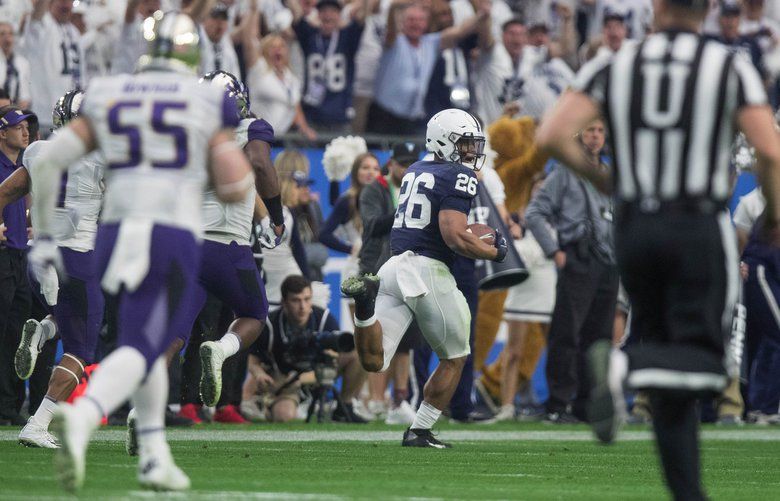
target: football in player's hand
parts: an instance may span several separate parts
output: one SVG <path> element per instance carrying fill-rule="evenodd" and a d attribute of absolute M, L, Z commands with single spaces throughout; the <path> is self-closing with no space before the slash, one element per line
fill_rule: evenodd
<path fill-rule="evenodd" d="M 474 234 L 480 238 L 484 242 L 489 245 L 495 245 L 495 230 L 489 226 L 484 224 L 475 223 L 468 226 L 468 231 Z"/>

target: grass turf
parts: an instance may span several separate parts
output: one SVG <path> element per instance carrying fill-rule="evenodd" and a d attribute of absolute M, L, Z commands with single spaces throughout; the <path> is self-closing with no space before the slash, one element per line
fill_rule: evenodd
<path fill-rule="evenodd" d="M 412 498 L 471 499 L 657 499 L 666 497 L 652 443 L 646 440 L 626 441 L 607 448 L 588 441 L 540 440 L 500 442 L 457 441 L 453 449 L 445 451 L 401 448 L 396 442 L 380 441 L 235 442 L 199 440 L 183 441 L 172 441 L 173 456 L 194 482 L 191 493 L 172 496 L 184 499 L 373 499 Z M 776 441 L 747 440 L 741 441 L 706 440 L 703 444 L 704 478 L 709 494 L 716 499 L 771 499 L 780 487 L 780 460 Z M 12 441 L 0 441 L 0 499 L 40 499 L 65 496 L 54 480 L 50 451 L 24 448 Z M 135 479 L 136 460 L 125 455 L 122 442 L 97 441 L 90 446 L 86 485 L 78 497 L 91 499 L 140 498 L 160 495 L 140 492 Z M 280 429 L 291 430 L 388 431 L 386 426 L 291 425 L 285 426 L 252 426 L 243 429 L 259 430 Z M 583 427 L 553 427 L 537 424 L 514 424 L 473 428 L 443 426 L 443 439 L 448 430 L 499 431 L 519 430 L 572 431 Z M 226 427 L 203 426 L 210 433 L 218 433 Z"/>

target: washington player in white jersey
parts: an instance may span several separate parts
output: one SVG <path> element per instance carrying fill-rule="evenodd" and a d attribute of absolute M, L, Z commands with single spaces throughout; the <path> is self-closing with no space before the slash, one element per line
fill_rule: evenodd
<path fill-rule="evenodd" d="M 206 291 L 216 295 L 224 304 L 232 309 L 236 319 L 230 326 L 227 333 L 218 341 L 205 341 L 200 348 L 202 373 L 200 384 L 200 394 L 205 406 L 215 406 L 220 398 L 222 382 L 221 369 L 225 359 L 252 345 L 259 335 L 268 312 L 268 303 L 263 282 L 256 265 L 250 244 L 250 239 L 257 195 L 259 193 L 269 211 L 276 234 L 263 235 L 260 242 L 269 247 L 275 246 L 283 233 L 284 225 L 279 185 L 275 169 L 270 158 L 270 146 L 274 138 L 273 128 L 266 120 L 250 117 L 248 94 L 244 85 L 231 74 L 223 71 L 214 71 L 203 77 L 202 82 L 209 82 L 236 97 L 238 105 L 237 113 L 241 118 L 236 134 L 238 145 L 245 151 L 255 173 L 256 190 L 250 190 L 242 202 L 227 205 L 218 198 L 213 190 L 205 192 L 203 208 L 205 238 L 203 249 L 203 264 L 199 280 L 205 289 L 199 292 L 192 318 L 193 323 L 206 301 Z"/>
<path fill-rule="evenodd" d="M 98 336 L 103 316 L 104 300 L 93 264 L 95 238 L 103 194 L 104 162 L 99 152 L 94 152 L 69 166 L 62 176 L 52 225 L 54 241 L 63 257 L 66 279 L 60 282 L 53 266 L 39 279 L 30 277 L 33 292 L 50 314 L 41 322 L 31 319 L 25 323 L 21 341 L 14 358 L 16 373 L 20 379 L 28 379 L 33 372 L 38 354 L 44 343 L 60 332 L 64 351 L 61 361 L 53 370 L 46 396 L 19 435 L 19 443 L 32 447 L 57 448 L 57 442 L 47 429 L 59 401 L 67 398 L 80 382 L 85 366 L 93 363 Z M 16 171 L 0 187 L 0 207 L 19 199 L 31 192 L 35 196 L 37 187 L 42 181 L 36 160 L 39 154 L 51 145 L 51 141 L 35 141 L 24 151 L 23 168 Z M 83 99 L 83 91 L 74 90 L 67 93 L 58 100 L 53 112 L 53 122 L 58 129 L 77 116 Z M 34 235 L 38 230 L 38 219 L 33 212 L 32 222 Z"/>
<path fill-rule="evenodd" d="M 67 165 L 96 148 L 104 154 L 107 164 L 105 197 L 96 244 L 96 261 L 105 293 L 116 296 L 118 307 L 118 348 L 102 361 L 101 366 L 93 375 L 85 395 L 73 405 L 61 404 L 51 424 L 62 445 L 55 455 L 55 465 L 61 484 L 72 491 L 84 484 L 87 442 L 100 420 L 131 397 L 136 408 L 140 453 L 138 479 L 142 486 L 155 489 L 180 490 L 189 488 L 189 479 L 174 463 L 164 434 L 164 413 L 167 401 L 167 369 L 163 353 L 188 321 L 187 314 L 197 289 L 200 252 L 202 194 L 209 176 L 219 197 L 226 202 L 240 202 L 254 183 L 250 165 L 233 139 L 233 129 L 238 123 L 235 100 L 219 88 L 199 84 L 194 74 L 199 63 L 198 30 L 191 17 L 174 11 L 158 15 L 144 34 L 150 50 L 139 62 L 139 74 L 94 79 L 87 90 L 81 117 L 71 122 L 37 158 L 43 181 L 33 202 L 40 229 L 28 261 L 37 277 L 50 264 L 61 265 L 62 257 L 51 239 L 58 173 Z"/>

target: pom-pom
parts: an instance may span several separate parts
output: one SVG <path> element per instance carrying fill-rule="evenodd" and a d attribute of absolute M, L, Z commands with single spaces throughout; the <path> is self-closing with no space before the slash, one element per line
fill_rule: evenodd
<path fill-rule="evenodd" d="M 326 146 L 322 162 L 326 175 L 330 181 L 342 181 L 349 176 L 353 162 L 357 156 L 368 151 L 366 143 L 362 137 L 353 136 L 349 135 L 335 138 Z"/>

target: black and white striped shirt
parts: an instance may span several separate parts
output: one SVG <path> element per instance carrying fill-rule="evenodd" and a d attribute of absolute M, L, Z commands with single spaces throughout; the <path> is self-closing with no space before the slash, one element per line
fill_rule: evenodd
<path fill-rule="evenodd" d="M 735 114 L 742 106 L 767 104 L 767 98 L 761 78 L 748 59 L 715 41 L 706 41 L 694 33 L 669 31 L 651 35 L 640 45 L 628 45 L 613 56 L 597 58 L 582 68 L 573 85 L 574 89 L 586 93 L 600 105 L 609 128 L 615 166 L 615 192 L 618 202 L 637 202 L 645 209 L 652 210 L 663 202 L 674 201 L 705 200 L 723 204 L 730 193 L 729 170 L 730 152 L 735 133 Z"/>

